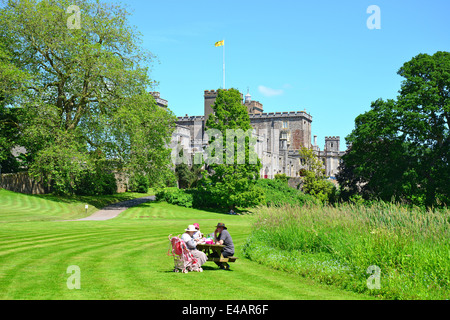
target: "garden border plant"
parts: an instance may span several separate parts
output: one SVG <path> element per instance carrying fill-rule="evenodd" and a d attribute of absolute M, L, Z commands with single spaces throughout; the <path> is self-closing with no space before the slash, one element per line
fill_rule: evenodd
<path fill-rule="evenodd" d="M 302 206 L 285 206 L 277 208 L 257 208 L 257 220 L 253 227 L 252 233 L 244 247 L 244 251 L 248 258 L 275 268 L 284 270 L 352 291 L 369 294 L 388 299 L 447 299 L 450 295 L 450 210 L 446 209 L 426 211 L 397 204 L 381 202 L 375 202 L 370 206 L 346 204 L 331 206 L 306 205 Z M 366 270 L 373 265 L 379 267 L 381 271 L 380 280 L 381 288 L 372 290 L 367 287 L 367 280 L 370 275 Z"/>

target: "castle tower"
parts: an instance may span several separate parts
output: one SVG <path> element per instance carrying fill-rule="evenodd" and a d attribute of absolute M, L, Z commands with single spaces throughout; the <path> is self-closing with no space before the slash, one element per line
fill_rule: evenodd
<path fill-rule="evenodd" d="M 215 90 L 205 90 L 204 93 L 204 110 L 205 122 L 206 122 L 210 114 L 214 112 L 212 108 L 212 105 L 214 105 L 218 92 Z M 241 92 L 240 97 L 241 95 L 241 102 L 243 97 L 242 93 Z M 226 89 L 224 90 L 229 90 L 227 89 Z"/>
<path fill-rule="evenodd" d="M 337 137 L 333 136 L 328 136 L 330 137 L 325 137 L 325 150 L 329 152 L 339 152 L 340 148 L 340 138 L 338 135 Z"/>
<path fill-rule="evenodd" d="M 217 96 L 217 91 L 215 90 L 205 90 L 204 93 L 204 112 L 205 120 L 206 122 L 210 114 L 214 112 L 212 108 L 212 106 L 214 103 Z"/>
<path fill-rule="evenodd" d="M 325 147 L 324 151 L 325 161 L 325 174 L 328 176 L 335 176 L 338 171 L 339 164 L 340 158 L 340 136 L 330 136 L 325 138 Z"/>

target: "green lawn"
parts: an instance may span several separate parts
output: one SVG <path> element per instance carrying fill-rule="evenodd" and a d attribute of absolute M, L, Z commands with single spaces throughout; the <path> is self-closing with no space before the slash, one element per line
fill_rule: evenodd
<path fill-rule="evenodd" d="M 0 190 L 0 299 L 215 299 L 365 299 L 369 297 L 317 284 L 309 280 L 264 266 L 244 258 L 241 249 L 249 233 L 253 217 L 249 216 L 234 216 L 173 206 L 166 203 L 146 203 L 126 211 L 116 218 L 108 221 L 53 221 L 63 218 L 83 217 L 85 199 L 65 201 L 47 196 L 27 196 Z M 166 255 L 169 248 L 168 234 L 182 234 L 183 229 L 197 221 L 204 232 L 211 233 L 218 221 L 226 223 L 235 243 L 238 261 L 231 265 L 232 271 L 219 270 L 214 263 L 206 262 L 203 273 L 192 272 L 185 274 L 172 272 L 173 258 Z M 79 265 L 81 272 L 81 289 L 68 290 L 66 282 L 69 276 L 66 271 L 70 265 Z M 219 298 L 216 290 L 219 285 L 225 288 Z"/>
<path fill-rule="evenodd" d="M 101 196 L 74 196 L 66 197 L 50 195 L 28 195 L 16 193 L 2 189 L 0 189 L 0 223 L 7 222 L 41 221 L 60 220 L 78 219 L 83 218 L 110 204 L 155 194 L 151 188 L 147 194 L 126 192 L 120 194 Z M 86 204 L 88 205 L 88 210 L 84 209 Z"/>

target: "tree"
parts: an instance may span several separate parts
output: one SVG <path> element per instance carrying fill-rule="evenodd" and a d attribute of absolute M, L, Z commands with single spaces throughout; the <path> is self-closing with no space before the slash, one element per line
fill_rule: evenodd
<path fill-rule="evenodd" d="M 307 194 L 311 195 L 323 202 L 333 201 L 336 190 L 335 186 L 331 182 L 327 181 L 325 175 L 325 171 L 322 163 L 319 158 L 315 155 L 313 150 L 303 147 L 302 146 L 299 152 L 302 162 L 305 167 L 303 171 L 303 182 L 302 191 Z"/>
<path fill-rule="evenodd" d="M 172 112 L 159 108 L 148 91 L 156 83 L 148 77 L 149 67 L 155 57 L 140 46 L 141 35 L 128 24 L 128 12 L 123 7 L 94 0 L 81 0 L 76 2 L 81 11 L 81 29 L 68 28 L 67 22 L 73 13 L 65 13 L 73 1 L 65 0 L 9 0 L 0 11 L 0 33 L 6 40 L 15 66 L 30 75 L 30 79 L 26 84 L 26 89 L 14 102 L 15 106 L 20 107 L 23 111 L 18 123 L 20 127 L 20 144 L 25 147 L 31 156 L 30 173 L 48 183 L 56 184 L 62 193 L 70 192 L 77 177 L 84 170 L 92 170 L 99 167 L 98 163 L 114 160 L 118 169 L 125 168 L 130 172 L 146 175 L 153 184 L 166 178 L 170 169 L 170 152 L 167 148 L 175 125 L 175 118 Z"/>
<path fill-rule="evenodd" d="M 371 110 L 355 118 L 355 128 L 346 139 L 349 149 L 342 159 L 343 161 L 337 178 L 346 197 L 359 193 L 366 199 L 401 200 L 420 205 L 432 206 L 444 203 L 448 204 L 450 199 L 449 184 L 450 173 L 448 168 L 450 152 L 449 130 L 450 110 L 450 52 L 438 52 L 433 55 L 420 54 L 404 64 L 397 73 L 404 78 L 397 99 L 384 101 L 380 99 L 372 103 Z"/>
<path fill-rule="evenodd" d="M 17 120 L 16 110 L 8 108 L 0 101 L 0 169 L 1 173 L 10 173 L 17 172 L 19 168 L 19 163 L 12 153 L 12 150 L 19 134 L 19 128 L 14 124 Z"/>
<path fill-rule="evenodd" d="M 202 164 L 194 164 L 190 168 L 185 162 L 180 164 L 176 165 L 175 171 L 179 184 L 179 188 L 186 189 L 193 188 L 197 187 L 198 182 L 202 176 L 203 166 Z"/>
<path fill-rule="evenodd" d="M 450 119 L 450 53 L 440 51 L 431 56 L 427 54 L 419 54 L 400 68 L 398 74 L 404 78 L 398 99 L 399 125 L 399 131 L 405 136 L 405 140 L 411 147 L 419 159 L 419 164 L 416 168 L 419 179 L 418 184 L 424 193 L 425 205 L 430 206 L 438 201 L 450 204 L 450 186 L 449 182 L 450 176 L 449 164 L 450 158 L 450 137 L 449 133 Z"/>
<path fill-rule="evenodd" d="M 254 139 L 251 134 L 252 129 L 246 107 L 242 105 L 241 95 L 238 90 L 234 89 L 225 90 L 219 89 L 215 103 L 212 107 L 214 113 L 210 115 L 206 122 L 207 134 L 211 134 L 211 128 L 218 135 L 209 135 L 209 146 L 210 150 L 219 145 L 223 146 L 225 141 L 225 147 L 210 151 L 211 158 L 206 160 L 210 174 L 205 174 L 199 188 L 210 192 L 218 206 L 227 207 L 233 210 L 236 206 L 249 207 L 260 204 L 264 199 L 262 190 L 256 187 L 255 183 L 259 176 L 259 172 L 262 166 L 253 149 Z M 210 159 L 214 157 L 214 163 L 208 163 Z"/>
<path fill-rule="evenodd" d="M 11 62 L 12 58 L 12 54 L 7 47 L 7 39 L 0 35 L 0 170 L 4 173 L 16 172 L 19 167 L 19 163 L 11 152 L 19 136 L 19 127 L 17 124 L 20 110 L 8 107 L 14 101 L 15 97 L 20 93 L 27 78 L 27 74 L 18 68 Z"/>
<path fill-rule="evenodd" d="M 323 177 L 325 173 L 325 170 L 323 165 L 319 158 L 316 156 L 313 150 L 305 147 L 301 147 L 299 151 L 301 162 L 305 168 L 303 168 L 307 171 L 313 172 L 315 176 L 319 177 Z"/>
<path fill-rule="evenodd" d="M 414 170 L 417 160 L 412 152 L 412 148 L 405 143 L 404 138 L 398 134 L 399 127 L 396 118 L 396 102 L 392 100 L 384 101 L 380 99 L 372 103 L 370 111 L 357 117 L 355 121 L 355 130 L 347 137 L 347 141 L 350 145 L 346 154 L 342 157 L 343 163 L 337 176 L 338 181 L 341 187 L 341 195 L 346 200 L 354 194 L 360 194 L 366 199 L 382 199 L 388 201 L 393 198 L 397 200 L 409 198 L 408 192 L 416 193 L 418 190 L 412 190 L 416 183 L 411 180 L 414 176 Z M 409 191 L 404 189 L 408 186 Z"/>

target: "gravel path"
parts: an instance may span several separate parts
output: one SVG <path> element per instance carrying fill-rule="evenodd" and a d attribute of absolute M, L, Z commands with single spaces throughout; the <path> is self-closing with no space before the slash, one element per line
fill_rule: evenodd
<path fill-rule="evenodd" d="M 70 221 L 102 221 L 112 219 L 118 216 L 119 214 L 128 209 L 146 202 L 155 200 L 155 196 L 149 196 L 125 201 L 110 205 L 96 212 L 90 216 L 81 219 L 75 220 Z"/>

